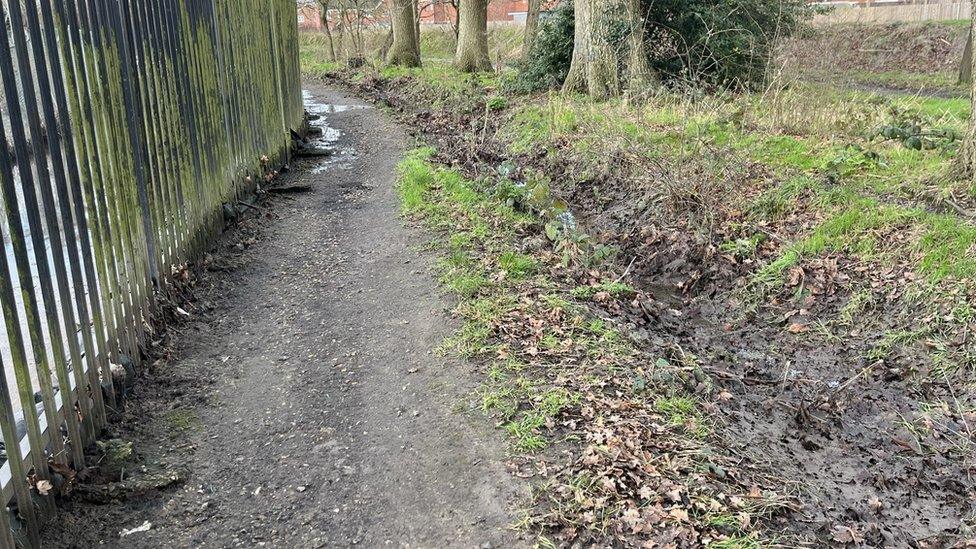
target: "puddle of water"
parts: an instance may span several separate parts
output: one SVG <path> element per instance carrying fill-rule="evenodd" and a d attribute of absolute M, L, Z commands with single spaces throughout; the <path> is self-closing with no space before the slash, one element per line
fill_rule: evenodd
<path fill-rule="evenodd" d="M 330 125 L 330 115 L 356 110 L 373 108 L 368 105 L 351 105 L 331 104 L 319 102 L 308 90 L 303 90 L 303 98 L 306 112 L 318 118 L 310 121 L 310 125 L 322 132 L 309 141 L 309 147 L 327 149 L 334 152 L 331 156 L 319 160 L 311 168 L 311 173 L 316 174 L 322 173 L 333 167 L 341 169 L 351 169 L 351 161 L 357 157 L 357 151 L 352 147 L 339 145 L 343 133 Z"/>

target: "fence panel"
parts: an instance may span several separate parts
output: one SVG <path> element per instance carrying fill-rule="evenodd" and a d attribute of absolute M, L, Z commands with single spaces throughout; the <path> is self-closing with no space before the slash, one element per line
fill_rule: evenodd
<path fill-rule="evenodd" d="M 842 23 L 880 24 L 885 23 L 964 20 L 971 17 L 972 2 L 964 1 L 962 2 L 940 2 L 910 3 L 876 2 L 865 3 L 859 2 L 823 2 L 818 5 L 830 7 L 830 11 L 814 18 L 814 25 L 826 25 Z"/>
<path fill-rule="evenodd" d="M 293 133 L 304 125 L 298 57 L 298 33 L 294 0 L 0 0 L 0 65 L 0 235 L 4 249 L 0 257 L 0 429 L 3 441 L 0 472 L 0 548 L 40 546 L 39 530 L 53 511 L 53 500 L 65 469 L 84 467 L 84 447 L 93 441 L 119 404 L 112 375 L 138 365 L 160 296 L 170 291 L 172 266 L 197 258 L 223 228 L 225 209 L 253 192 L 270 167 L 287 162 Z"/>

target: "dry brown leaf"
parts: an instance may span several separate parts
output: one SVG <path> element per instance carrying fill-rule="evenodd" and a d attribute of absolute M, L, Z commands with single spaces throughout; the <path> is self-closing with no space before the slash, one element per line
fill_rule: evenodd
<path fill-rule="evenodd" d="M 791 333 L 796 334 L 803 333 L 809 331 L 809 326 L 799 323 L 793 323 L 789 325 L 788 330 Z"/>
<path fill-rule="evenodd" d="M 876 496 L 871 496 L 868 501 L 868 506 L 872 513 L 877 514 L 880 512 L 883 507 L 882 501 Z"/>
<path fill-rule="evenodd" d="M 832 540 L 843 543 L 860 543 L 863 541 L 863 537 L 855 528 L 844 525 L 836 525 L 832 532 Z"/>

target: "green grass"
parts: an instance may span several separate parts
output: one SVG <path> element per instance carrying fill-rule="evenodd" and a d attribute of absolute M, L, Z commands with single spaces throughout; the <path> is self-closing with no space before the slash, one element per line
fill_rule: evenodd
<path fill-rule="evenodd" d="M 536 270 L 537 266 L 535 260 L 531 257 L 511 250 L 507 250 L 500 255 L 498 259 L 498 266 L 511 280 L 521 280 L 529 276 Z"/>
<path fill-rule="evenodd" d="M 937 283 L 948 277 L 963 279 L 976 275 L 976 227 L 957 216 L 931 213 L 919 208 L 910 208 L 884 203 L 874 199 L 843 194 L 843 200 L 836 198 L 836 203 L 844 204 L 823 220 L 809 235 L 787 247 L 780 257 L 757 272 L 757 279 L 768 284 L 781 284 L 785 271 L 807 258 L 815 257 L 828 252 L 841 252 L 883 264 L 890 264 L 896 260 L 909 259 L 929 282 Z"/>
<path fill-rule="evenodd" d="M 796 89 L 762 97 L 714 98 L 692 104 L 673 97 L 656 98 L 640 109 L 612 102 L 596 106 L 582 99 L 549 97 L 545 103 L 518 108 L 504 130 L 514 153 L 561 141 L 577 143 L 578 158 L 591 157 L 595 166 L 602 161 L 601 145 L 640 147 L 651 157 L 659 155 L 663 146 L 679 157 L 703 154 L 701 143 L 728 148 L 772 170 L 779 181 L 742 205 L 754 222 L 775 223 L 795 214 L 822 220 L 782 249 L 781 255 L 759 270 L 758 279 L 766 283 L 780 283 L 784 271 L 800 262 L 827 253 L 846 253 L 866 261 L 892 261 L 900 248 L 887 246 L 896 232 L 906 238 L 915 270 L 934 283 L 947 277 L 965 277 L 973 274 L 973 229 L 957 216 L 928 213 L 924 207 L 904 204 L 936 185 L 946 193 L 955 185 L 943 176 L 954 154 L 953 150 L 911 150 L 897 142 L 880 142 L 870 135 L 895 117 L 921 120 L 925 127 L 963 130 L 970 109 L 966 100 L 882 95 L 802 86 Z M 750 235 L 725 242 L 720 250 L 745 258 L 754 255 L 764 235 Z M 733 158 L 713 167 L 716 171 L 740 161 Z"/>
<path fill-rule="evenodd" d="M 528 197 L 518 195 L 497 182 L 468 180 L 456 171 L 435 165 L 432 161 L 435 152 L 427 147 L 410 152 L 399 165 L 398 187 L 403 215 L 422 221 L 440 235 L 434 248 L 441 252 L 435 266 L 442 284 L 461 300 L 454 313 L 462 320 L 462 327 L 439 347 L 438 352 L 456 354 L 464 358 L 485 360 L 490 363 L 482 397 L 483 411 L 501 417 L 501 425 L 511 438 L 514 450 L 532 453 L 547 446 L 556 417 L 565 409 L 578 403 L 579 396 L 545 381 L 531 379 L 525 374 L 526 365 L 506 351 L 507 358 L 499 358 L 502 351 L 493 327 L 508 315 L 518 312 L 544 318 L 563 318 L 560 323 L 545 327 L 538 342 L 539 352 L 558 356 L 580 354 L 596 362 L 632 354 L 633 350 L 620 332 L 603 320 L 590 317 L 584 308 L 567 299 L 604 291 L 615 296 L 631 295 L 635 289 L 618 282 L 605 282 L 593 287 L 564 293 L 541 293 L 535 302 L 526 302 L 518 293 L 525 283 L 541 289 L 553 284 L 544 278 L 538 257 L 513 249 L 520 233 L 532 227 L 538 232 L 542 227 L 535 215 L 517 210 Z"/>
<path fill-rule="evenodd" d="M 683 396 L 675 396 L 664 398 L 659 398 L 654 403 L 654 408 L 663 415 L 665 419 L 671 426 L 684 428 L 695 437 L 700 438 L 706 437 L 709 431 L 702 414 L 700 405 L 693 399 Z"/>
<path fill-rule="evenodd" d="M 595 285 L 589 286 L 582 286 L 575 288 L 570 292 L 572 296 L 579 299 L 591 299 L 599 293 L 605 293 L 611 297 L 616 298 L 625 298 L 633 295 L 637 292 L 631 285 L 617 281 L 604 281 Z"/>

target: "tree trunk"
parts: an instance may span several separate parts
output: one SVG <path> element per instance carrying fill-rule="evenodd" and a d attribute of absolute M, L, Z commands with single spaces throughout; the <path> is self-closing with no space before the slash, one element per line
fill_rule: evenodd
<path fill-rule="evenodd" d="M 455 40 L 455 49 L 457 46 L 459 34 L 460 22 L 460 0 L 452 0 L 451 3 L 454 9 L 454 15 L 453 28 Z"/>
<path fill-rule="evenodd" d="M 421 41 L 421 9 L 419 5 L 419 0 L 413 0 L 412 4 L 413 14 L 415 25 L 415 51 L 418 60 L 422 58 L 420 45 Z"/>
<path fill-rule="evenodd" d="M 492 71 L 492 66 L 490 59 L 488 45 L 487 16 L 488 0 L 463 0 L 460 5 L 458 42 L 454 64 L 456 69 L 462 72 L 471 72 Z"/>
<path fill-rule="evenodd" d="M 629 57 L 627 64 L 628 75 L 626 83 L 628 91 L 633 95 L 644 95 L 660 86 L 660 81 L 650 64 L 650 58 L 645 37 L 646 33 L 646 25 L 645 14 L 641 9 L 641 0 L 627 0 L 627 14 L 630 32 L 628 49 Z"/>
<path fill-rule="evenodd" d="M 337 22 L 335 30 L 339 33 L 336 39 L 336 47 L 337 61 L 338 61 L 345 56 L 345 48 L 344 44 L 345 30 L 345 25 L 342 14 L 340 11 L 338 22 Z"/>
<path fill-rule="evenodd" d="M 570 70 L 563 87 L 565 92 L 583 92 L 599 99 L 618 96 L 625 92 L 641 94 L 656 87 L 657 79 L 650 66 L 644 36 L 644 23 L 640 8 L 640 0 L 576 0 L 574 5 L 575 25 L 574 50 Z M 615 29 L 627 29 L 622 38 Z"/>
<path fill-rule="evenodd" d="M 976 107 L 972 112 L 965 141 L 958 154 L 956 164 L 960 175 L 970 180 L 976 180 Z M 973 14 L 970 26 L 970 38 L 976 36 L 976 0 L 972 0 Z M 971 98 L 975 107 L 976 105 L 976 79 L 970 77 L 970 86 Z M 976 69 L 976 57 L 971 51 L 968 60 L 970 64 L 969 69 L 970 76 Z"/>
<path fill-rule="evenodd" d="M 391 18 L 393 34 L 393 44 L 387 59 L 390 64 L 409 67 L 418 67 L 421 63 L 418 53 L 419 48 L 417 42 L 415 19 L 415 0 L 393 0 L 391 11 Z"/>
<path fill-rule="evenodd" d="M 973 30 L 970 29 L 964 50 L 962 63 L 961 63 L 959 75 L 959 84 L 972 84 L 973 66 Z"/>
<path fill-rule="evenodd" d="M 392 25 L 386 34 L 383 42 L 377 54 L 376 60 L 381 63 L 386 61 L 388 57 L 394 41 L 394 33 L 393 32 Z"/>
<path fill-rule="evenodd" d="M 532 50 L 538 30 L 538 26 L 541 8 L 542 0 L 529 0 L 528 4 L 525 28 L 525 33 L 523 50 L 522 59 L 527 59 Z"/>
<path fill-rule="evenodd" d="M 337 61 L 335 46 L 328 18 L 328 14 L 331 2 L 328 0 L 319 0 L 320 11 L 320 19 L 324 33 L 326 34 L 327 40 L 327 49 L 329 60 L 333 62 Z"/>

